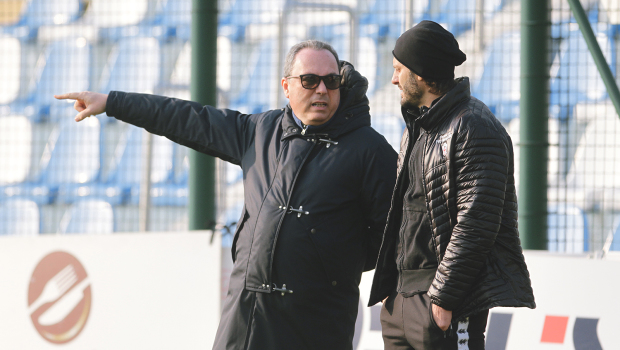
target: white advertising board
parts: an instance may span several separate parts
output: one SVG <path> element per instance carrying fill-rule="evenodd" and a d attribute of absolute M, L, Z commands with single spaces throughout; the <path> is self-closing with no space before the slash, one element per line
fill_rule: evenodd
<path fill-rule="evenodd" d="M 218 234 L 212 242 L 210 232 L 166 233 L 19 237 L 0 237 L 0 349 L 210 349 L 217 329 L 222 295 L 225 291 L 230 267 L 229 248 L 222 249 Z M 593 260 L 583 256 L 570 256 L 536 252 L 525 252 L 526 260 L 530 272 L 537 304 L 537 309 L 498 308 L 491 310 L 487 332 L 487 350 L 558 349 L 592 350 L 605 349 L 620 349 L 615 333 L 620 306 L 617 297 L 620 286 L 620 259 Z M 373 272 L 363 274 L 360 287 L 361 297 L 354 344 L 356 350 L 383 350 L 379 317 L 380 305 L 366 308 Z"/>
<path fill-rule="evenodd" d="M 217 234 L 212 244 L 210 232 L 193 233 L 165 233 L 61 236 L 55 235 L 32 237 L 0 237 L 0 349 L 176 349 L 207 349 L 211 347 L 220 315 L 221 255 L 221 243 Z"/>
<path fill-rule="evenodd" d="M 620 259 L 595 260 L 582 256 L 572 256 L 542 252 L 526 251 L 525 256 L 531 278 L 537 306 L 534 310 L 523 308 L 495 308 L 491 310 L 486 335 L 487 339 L 486 350 L 522 350 L 526 349 L 555 350 L 620 350 L 620 339 L 616 333 L 620 324 L 618 317 L 620 313 Z M 356 336 L 356 350 L 376 350 L 383 349 L 379 317 L 380 306 L 376 305 L 371 308 L 364 307 L 363 312 L 358 318 L 360 336 Z M 369 293 L 372 280 L 372 271 L 364 274 L 361 285 L 361 302 L 365 307 Z"/>

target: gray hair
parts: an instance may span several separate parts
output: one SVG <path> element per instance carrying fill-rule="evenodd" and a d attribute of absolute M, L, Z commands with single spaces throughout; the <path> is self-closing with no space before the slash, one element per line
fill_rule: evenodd
<path fill-rule="evenodd" d="M 299 43 L 293 46 L 289 51 L 286 56 L 284 64 L 284 77 L 290 76 L 291 74 L 297 53 L 303 49 L 308 48 L 316 50 L 326 50 L 332 53 L 336 60 L 337 65 L 340 69 L 340 65 L 337 52 L 333 48 L 330 44 L 317 40 L 308 40 Z"/>

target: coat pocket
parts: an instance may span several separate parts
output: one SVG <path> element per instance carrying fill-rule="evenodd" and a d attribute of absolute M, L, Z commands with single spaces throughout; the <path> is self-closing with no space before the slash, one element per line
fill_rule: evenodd
<path fill-rule="evenodd" d="M 351 227 L 346 223 L 336 218 L 333 218 L 311 228 L 307 230 L 310 239 L 320 259 L 328 284 L 335 287 L 350 286 L 357 286 L 361 277 L 365 261 L 365 248 L 364 237 L 361 229 L 355 229 Z"/>

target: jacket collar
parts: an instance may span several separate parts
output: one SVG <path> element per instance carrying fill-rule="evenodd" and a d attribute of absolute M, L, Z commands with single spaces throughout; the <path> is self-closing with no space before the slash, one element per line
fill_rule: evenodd
<path fill-rule="evenodd" d="M 425 131 L 430 131 L 438 125 L 449 116 L 451 110 L 456 106 L 470 98 L 470 86 L 468 77 L 463 77 L 456 79 L 457 84 L 449 91 L 446 94 L 434 101 L 430 108 L 423 107 L 419 109 L 408 109 L 401 107 L 402 114 L 406 122 L 412 120 L 419 124 Z"/>
<path fill-rule="evenodd" d="M 344 134 L 364 126 L 370 126 L 369 102 L 366 93 L 368 87 L 368 83 L 367 79 L 354 69 L 353 65 L 345 61 L 341 61 L 341 68 L 340 72 L 343 76 L 344 83 L 340 89 L 340 101 L 339 106 L 334 115 L 329 121 L 321 125 L 316 126 L 308 125 L 304 135 L 323 135 L 331 139 L 334 139 Z M 283 130 L 282 139 L 284 139 L 298 135 L 301 135 L 302 129 L 295 121 L 292 114 L 292 110 L 289 103 L 284 109 L 284 114 L 281 125 Z"/>

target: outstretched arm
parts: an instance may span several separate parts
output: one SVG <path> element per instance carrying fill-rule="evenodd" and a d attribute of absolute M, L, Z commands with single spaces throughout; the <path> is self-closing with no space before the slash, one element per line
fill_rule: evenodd
<path fill-rule="evenodd" d="M 105 112 L 108 95 L 106 94 L 85 91 L 83 92 L 75 92 L 58 95 L 54 95 L 55 99 L 63 100 L 67 99 L 71 100 L 75 100 L 74 108 L 79 112 L 75 118 L 75 121 L 78 122 L 93 115 L 97 115 Z"/>

